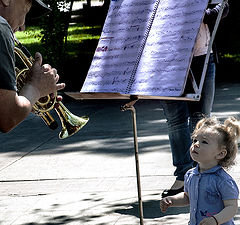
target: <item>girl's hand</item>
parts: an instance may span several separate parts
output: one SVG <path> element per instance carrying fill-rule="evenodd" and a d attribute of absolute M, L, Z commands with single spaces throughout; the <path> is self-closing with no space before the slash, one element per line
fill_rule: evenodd
<path fill-rule="evenodd" d="M 172 206 L 172 201 L 170 197 L 167 197 L 163 198 L 160 202 L 160 208 L 163 213 L 166 212 L 167 209 Z"/>
<path fill-rule="evenodd" d="M 217 225 L 217 224 L 214 218 L 212 217 L 207 217 L 209 218 L 205 218 L 198 224 L 201 225 Z"/>

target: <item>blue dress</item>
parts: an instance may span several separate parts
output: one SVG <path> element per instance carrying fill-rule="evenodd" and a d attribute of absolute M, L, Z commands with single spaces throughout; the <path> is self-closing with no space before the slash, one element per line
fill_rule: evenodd
<path fill-rule="evenodd" d="M 203 219 L 219 213 L 224 207 L 223 200 L 238 199 L 239 193 L 238 187 L 232 177 L 220 166 L 216 166 L 200 174 L 198 164 L 196 168 L 191 169 L 186 173 L 184 183 L 184 191 L 188 193 L 189 197 L 190 205 L 190 225 L 196 225 L 200 223 Z M 234 224 L 233 218 L 229 221 L 223 224 L 225 225 L 230 225 Z"/>

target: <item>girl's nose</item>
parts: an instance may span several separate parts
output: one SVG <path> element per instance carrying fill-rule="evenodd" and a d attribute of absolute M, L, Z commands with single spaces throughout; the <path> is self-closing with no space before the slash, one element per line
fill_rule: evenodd
<path fill-rule="evenodd" d="M 195 141 L 193 144 L 193 146 L 198 147 L 199 147 L 199 141 Z"/>

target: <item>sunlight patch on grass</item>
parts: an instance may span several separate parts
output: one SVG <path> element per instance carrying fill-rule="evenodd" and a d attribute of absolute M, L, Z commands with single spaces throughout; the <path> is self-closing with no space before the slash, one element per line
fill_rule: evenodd
<path fill-rule="evenodd" d="M 236 62 L 240 62 L 240 54 L 231 54 L 227 53 L 229 54 L 224 54 L 223 57 L 226 58 L 234 60 Z"/>
<path fill-rule="evenodd" d="M 25 30 L 27 31 L 21 32 L 16 32 L 16 36 L 19 41 L 23 44 L 40 44 L 40 41 L 42 36 L 41 32 L 42 30 L 38 27 L 29 27 Z"/>
<path fill-rule="evenodd" d="M 101 28 L 100 26 L 92 26 L 94 27 L 86 26 L 79 26 L 73 25 L 69 27 L 68 32 L 68 36 L 67 38 L 68 42 L 72 42 L 77 43 L 83 41 L 81 40 L 86 40 L 99 39 L 100 37 L 100 35 L 99 34 L 95 34 L 94 30 L 97 30 Z"/>
<path fill-rule="evenodd" d="M 78 43 L 84 40 L 100 39 L 98 38 L 100 38 L 99 32 L 97 32 L 95 31 L 101 29 L 101 27 L 99 26 L 95 26 L 89 27 L 91 26 L 86 26 L 72 25 L 74 26 L 70 26 L 68 30 L 68 37 L 67 39 L 69 43 L 73 42 L 74 43 Z M 39 44 L 41 43 L 41 39 L 43 35 L 41 33 L 42 30 L 38 27 L 27 27 L 26 31 L 22 32 L 18 32 L 17 31 L 16 36 L 21 43 L 26 45 L 35 44 Z"/>

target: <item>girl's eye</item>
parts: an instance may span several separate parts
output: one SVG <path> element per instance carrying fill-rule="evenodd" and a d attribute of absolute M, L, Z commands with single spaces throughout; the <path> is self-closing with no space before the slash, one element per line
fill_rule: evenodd
<path fill-rule="evenodd" d="M 204 140 L 201 142 L 204 144 L 208 144 L 208 142 Z"/>
<path fill-rule="evenodd" d="M 197 142 L 197 139 L 192 139 L 192 142 L 195 143 Z"/>

